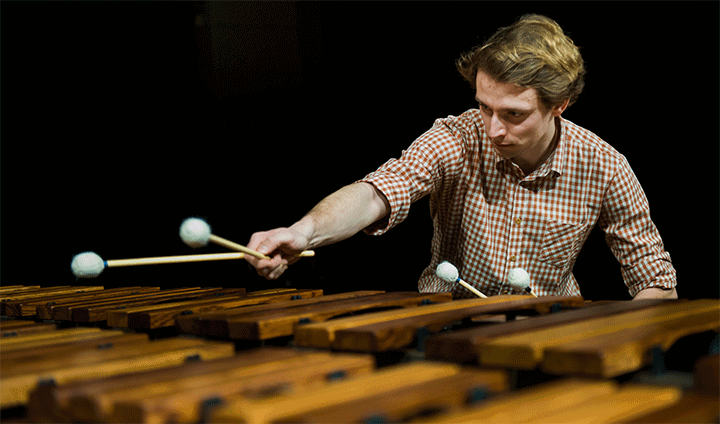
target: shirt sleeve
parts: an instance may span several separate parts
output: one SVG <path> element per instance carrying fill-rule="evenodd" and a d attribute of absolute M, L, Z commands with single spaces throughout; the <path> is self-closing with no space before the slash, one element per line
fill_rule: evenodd
<path fill-rule="evenodd" d="M 648 202 L 643 190 L 625 158 L 623 156 L 618 170 L 610 183 L 604 200 L 601 214 L 599 218 L 599 225 L 605 232 L 607 244 L 621 265 L 621 273 L 632 297 L 640 291 L 651 287 L 669 289 L 676 287 L 676 272 L 672 264 L 669 253 L 665 251 L 663 243 L 658 230 L 651 219 Z"/>
<path fill-rule="evenodd" d="M 365 229 L 365 232 L 371 235 L 380 235 L 404 221 L 407 217 L 412 203 L 437 190 L 444 184 L 458 176 L 462 168 L 462 159 L 464 155 L 464 145 L 467 141 L 467 134 L 461 129 L 455 126 L 451 118 L 436 120 L 434 126 L 416 140 L 404 151 L 399 159 L 390 159 L 374 172 L 367 175 L 360 181 L 370 183 L 386 196 L 390 206 L 390 212 L 388 216 Z"/>

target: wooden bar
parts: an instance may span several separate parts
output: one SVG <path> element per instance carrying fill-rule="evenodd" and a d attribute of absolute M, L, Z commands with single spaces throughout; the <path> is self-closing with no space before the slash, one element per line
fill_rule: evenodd
<path fill-rule="evenodd" d="M 419 361 L 381 369 L 373 373 L 338 382 L 312 391 L 264 399 L 236 400 L 218 408 L 212 413 L 211 422 L 218 423 L 224 422 L 233 423 L 261 423 L 284 422 L 290 417 L 303 415 L 315 410 L 332 406 L 340 406 L 344 403 L 396 392 L 405 388 L 409 390 L 416 385 L 461 373 L 463 369 L 456 365 Z"/>
<path fill-rule="evenodd" d="M 111 303 L 87 305 L 73 308 L 72 313 L 72 320 L 75 322 L 89 322 L 108 321 L 108 312 L 153 305 L 158 305 L 159 302 L 149 299 L 141 298 L 137 300 L 128 300 L 120 304 Z M 280 290 L 274 289 L 272 290 L 263 290 L 259 292 L 245 293 L 245 296 L 251 304 L 258 301 L 256 299 L 261 296 L 268 296 L 268 299 L 277 296 L 285 299 L 289 293 L 299 293 L 294 289 L 282 289 Z M 122 317 L 122 321 L 126 325 L 118 325 L 117 327 L 127 327 L 127 319 Z M 183 296 L 174 297 L 178 302 L 182 302 Z M 169 298 L 163 301 L 172 300 Z"/>
<path fill-rule="evenodd" d="M 430 301 L 434 303 L 449 302 L 452 298 L 450 293 L 431 293 L 395 292 L 374 295 L 358 298 L 341 300 L 334 302 L 288 308 L 279 310 L 254 313 L 241 317 L 234 317 L 228 321 L 228 337 L 232 339 L 264 340 L 272 338 L 292 335 L 297 325 L 303 321 L 316 322 L 322 322 L 342 315 L 380 308 L 398 308 L 413 309 L 422 305 L 424 301 Z"/>
<path fill-rule="evenodd" d="M 290 349 L 272 348 L 263 348 L 247 352 L 243 352 L 236 356 L 170 366 L 164 368 L 123 373 L 87 380 L 68 382 L 52 386 L 39 386 L 31 393 L 28 408 L 32 413 L 29 418 L 37 422 L 47 421 L 68 422 L 80 421 L 103 422 L 112 411 L 112 404 L 103 401 L 103 396 L 116 390 L 139 386 L 176 377 L 191 377 L 238 367 L 251 367 L 266 363 L 267 367 L 301 356 L 306 356 L 308 353 Z M 81 405 L 81 407 L 74 407 L 71 403 Z"/>
<path fill-rule="evenodd" d="M 0 298 L 7 294 L 12 293 L 16 293 L 26 291 L 33 290 L 41 288 L 41 286 L 34 286 L 14 285 L 7 286 L 0 286 Z"/>
<path fill-rule="evenodd" d="M 322 290 L 300 290 L 291 292 L 254 296 L 236 297 L 232 299 L 210 299 L 199 301 L 176 302 L 163 305 L 133 308 L 127 310 L 127 318 L 128 328 L 141 329 L 150 329 L 174 326 L 177 317 L 196 314 L 211 313 L 227 309 L 231 309 L 268 302 L 278 302 L 282 300 L 289 300 L 295 297 L 309 297 L 322 296 Z"/>
<path fill-rule="evenodd" d="M 50 301 L 55 298 L 74 293 L 81 293 L 95 291 L 104 290 L 104 286 L 79 286 L 77 287 L 65 286 L 46 288 L 20 294 L 14 294 L 3 297 L 0 303 L 1 310 L 0 314 L 7 316 L 13 317 L 30 316 L 35 315 L 35 308 L 22 308 L 23 303 L 27 303 L 42 298 L 46 298 Z"/>
<path fill-rule="evenodd" d="M 262 370 L 258 367 L 247 369 L 239 369 L 224 376 L 209 376 L 205 378 L 174 385 L 166 390 L 153 390 L 151 396 L 139 396 L 133 392 L 117 393 L 112 414 L 107 421 L 114 422 L 151 423 L 156 422 L 202 422 L 202 411 L 203 401 L 209 399 L 220 399 L 225 402 L 232 402 L 242 398 L 265 397 L 287 393 L 298 393 L 310 391 L 333 383 L 338 378 L 351 378 L 370 373 L 374 367 L 374 360 L 370 356 L 348 355 L 329 355 L 324 357 L 316 354 L 312 356 L 292 358 L 273 370 Z"/>
<path fill-rule="evenodd" d="M 481 422 L 490 424 L 523 423 L 598 423 L 621 422 L 673 404 L 680 400 L 682 393 L 680 388 L 632 384 L 620 385 L 612 381 L 572 380 L 561 380 L 518 390 L 461 411 L 431 417 L 426 421 L 436 423 Z"/>
<path fill-rule="evenodd" d="M 479 344 L 476 353 L 483 365 L 506 367 L 520 369 L 534 369 L 543 361 L 545 350 L 557 346 L 606 334 L 616 334 L 619 338 L 621 333 L 645 325 L 653 325 L 677 319 L 692 313 L 700 313 L 720 310 L 720 301 L 708 299 L 704 300 L 684 301 L 677 302 L 669 301 L 653 307 L 625 313 L 537 330 L 530 333 L 523 333 L 501 337 Z"/>
<path fill-rule="evenodd" d="M 86 379 L 145 369 L 152 369 L 181 363 L 194 356 L 204 359 L 232 356 L 235 352 L 232 344 L 177 338 L 160 340 L 147 343 L 140 349 L 136 346 L 119 346 L 88 352 L 87 351 L 61 357 L 52 358 L 44 361 L 16 365 L 4 370 L 0 383 L 3 388 L 1 392 L 0 407 L 4 408 L 22 405 L 27 402 L 29 392 L 44 380 L 51 380 L 56 383 Z"/>
<path fill-rule="evenodd" d="M 15 350 L 28 349 L 37 349 L 51 346 L 55 344 L 87 339 L 98 337 L 103 333 L 101 329 L 97 328 L 73 328 L 69 329 L 62 329 L 50 332 L 45 332 L 16 337 L 0 338 L 0 352 L 4 353 Z"/>
<path fill-rule="evenodd" d="M 16 320 L 12 321 L 0 321 L 0 338 L 27 335 L 40 332 L 45 332 L 54 330 L 57 328 L 57 324 L 47 323 L 38 323 L 33 321 Z"/>
<path fill-rule="evenodd" d="M 418 329 L 425 327 L 431 332 L 441 331 L 444 327 L 474 315 L 475 311 L 469 315 L 466 310 L 439 311 L 440 312 L 418 316 L 389 319 L 381 322 L 340 329 L 335 332 L 335 337 L 332 345 L 332 349 L 368 352 L 380 352 L 405 348 L 411 345 L 415 339 Z M 538 298 L 525 296 L 520 299 L 510 299 L 506 302 L 489 305 L 484 309 L 482 313 L 490 314 L 530 309 L 547 313 L 552 305 L 559 305 L 566 307 L 582 307 L 585 301 L 578 297 L 561 297 L 551 296 Z"/>
<path fill-rule="evenodd" d="M 652 410 L 645 414 L 641 414 L 619 420 L 618 422 L 642 424 L 653 423 L 653 424 L 670 423 L 676 424 L 699 423 L 716 423 L 720 421 L 720 398 L 716 395 L 711 395 L 694 392 L 686 393 L 679 401 L 668 406 Z"/>
<path fill-rule="evenodd" d="M 176 289 L 164 290 L 150 296 L 141 296 L 137 301 L 133 300 L 128 300 L 121 302 L 109 302 L 103 305 L 94 304 L 90 306 L 99 307 L 97 306 L 112 307 L 104 310 L 108 327 L 128 328 L 127 317 L 130 310 L 156 305 L 166 305 L 173 302 L 179 302 L 189 300 L 195 300 L 206 297 L 225 289 L 217 288 L 194 288 L 192 289 Z M 89 315 L 85 315 L 81 312 L 86 308 L 80 308 L 77 317 L 79 323 L 87 316 L 89 320 Z M 75 318 L 75 314 L 73 310 L 73 318 Z"/>
<path fill-rule="evenodd" d="M 80 340 L 66 341 L 52 344 L 39 348 L 21 346 L 17 349 L 9 351 L 2 350 L 2 360 L 3 366 L 10 366 L 15 362 L 20 361 L 25 363 L 34 361 L 37 357 L 41 359 L 48 356 L 61 357 L 78 353 L 84 351 L 92 351 L 110 348 L 115 346 L 147 343 L 149 339 L 148 335 L 143 333 L 130 333 L 112 330 L 93 333 L 93 337 Z"/>
<path fill-rule="evenodd" d="M 244 306 L 240 308 L 233 308 L 219 312 L 180 317 L 176 318 L 176 327 L 181 333 L 188 334 L 194 334 L 199 336 L 224 338 L 228 337 L 228 328 L 227 321 L 235 317 L 244 316 L 250 313 L 255 313 L 286 308 L 291 307 L 312 305 L 346 299 L 356 298 L 375 294 L 386 293 L 383 291 L 354 291 L 335 294 L 310 297 L 302 295 L 300 299 L 294 299 L 296 296 L 290 299 L 283 298 L 281 302 L 275 302 L 258 304 L 253 306 Z M 298 295 L 302 294 L 299 290 Z"/>
<path fill-rule="evenodd" d="M 533 296 L 511 295 L 495 296 L 485 299 L 462 299 L 434 305 L 426 305 L 419 308 L 414 308 L 397 311 L 388 311 L 347 318 L 330 322 L 308 324 L 297 327 L 294 340 L 297 346 L 321 348 L 332 348 L 337 331 L 360 326 L 374 324 L 388 320 L 412 318 L 449 311 L 459 311 L 457 317 L 470 317 L 487 313 L 492 310 L 497 310 L 496 306 L 490 305 L 526 300 L 537 299 Z"/>
<path fill-rule="evenodd" d="M 686 315 L 668 321 L 654 323 L 607 334 L 584 338 L 546 349 L 541 367 L 546 372 L 553 374 L 573 374 L 604 377 L 605 378 L 614 377 L 643 368 L 651 362 L 650 350 L 655 347 L 665 352 L 681 337 L 710 330 L 720 330 L 720 316 L 716 310 L 707 312 L 693 313 L 689 310 Z"/>
<path fill-rule="evenodd" d="M 667 301 L 652 299 L 654 300 L 620 301 L 610 303 L 600 302 L 592 302 L 579 309 L 559 312 L 523 320 L 509 321 L 496 324 L 447 332 L 430 337 L 425 341 L 426 358 L 462 363 L 478 362 L 479 345 L 496 337 L 538 330 L 595 318 L 599 319 L 611 315 L 638 310 L 665 303 Z"/>
<path fill-rule="evenodd" d="M 466 369 L 459 373 L 440 377 L 434 380 L 421 382 L 415 385 L 399 387 L 393 391 L 380 393 L 363 398 L 313 410 L 283 419 L 286 422 L 311 423 L 333 423 L 354 422 L 358 423 L 375 422 L 408 422 L 430 411 L 450 410 L 463 407 L 474 398 L 505 392 L 508 388 L 508 378 L 502 371 Z"/>
<path fill-rule="evenodd" d="M 85 302 L 94 302 L 106 299 L 118 298 L 133 293 L 143 293 L 160 291 L 160 287 L 144 287 L 136 286 L 134 287 L 107 289 L 101 291 L 77 293 L 51 299 L 43 299 L 28 303 L 22 306 L 30 308 L 35 307 L 37 319 L 43 319 L 47 320 L 56 319 L 60 320 L 65 318 L 54 318 L 53 311 L 60 308 L 67 308 L 77 304 L 82 304 Z"/>

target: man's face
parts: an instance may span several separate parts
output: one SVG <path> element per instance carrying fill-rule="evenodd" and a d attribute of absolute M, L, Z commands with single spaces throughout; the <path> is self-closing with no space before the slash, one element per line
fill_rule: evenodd
<path fill-rule="evenodd" d="M 514 84 L 500 83 L 491 78 L 483 72 L 479 70 L 476 80 L 476 99 L 489 137 L 499 156 L 505 159 L 511 159 L 522 167 L 534 168 L 539 165 L 538 161 L 543 158 L 550 145 L 555 132 L 554 117 L 560 115 L 565 108 L 566 103 L 553 109 L 548 109 L 541 103 L 536 90 L 532 88 L 524 88 Z"/>

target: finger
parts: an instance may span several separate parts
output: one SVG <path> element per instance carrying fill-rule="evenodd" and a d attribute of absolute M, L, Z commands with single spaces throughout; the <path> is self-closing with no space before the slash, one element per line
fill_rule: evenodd
<path fill-rule="evenodd" d="M 282 264 L 277 267 L 271 272 L 268 275 L 267 279 L 274 280 L 278 278 L 287 270 L 288 266 L 283 264 Z"/>
<path fill-rule="evenodd" d="M 275 249 L 273 246 L 273 241 L 269 239 L 269 232 L 259 232 L 252 235 L 247 247 L 254 250 L 259 251 L 260 248 L 264 251 L 260 252 L 266 256 Z M 257 258 L 251 255 L 246 255 L 245 258 L 250 264 L 256 268 L 263 268 L 269 266 L 271 260 Z M 277 262 L 273 266 L 277 266 Z"/>

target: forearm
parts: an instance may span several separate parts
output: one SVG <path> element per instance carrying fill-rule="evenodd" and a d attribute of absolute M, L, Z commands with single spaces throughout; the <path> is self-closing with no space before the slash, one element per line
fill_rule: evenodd
<path fill-rule="evenodd" d="M 368 183 L 361 182 L 345 186 L 324 199 L 299 221 L 289 228 L 302 234 L 309 240 L 308 249 L 312 249 L 337 242 L 348 238 L 389 214 L 389 205 L 387 199 L 375 187 Z"/>
<path fill-rule="evenodd" d="M 675 288 L 671 289 L 665 289 L 652 287 L 648 288 L 639 291 L 632 300 L 649 299 L 678 299 L 677 293 Z"/>

